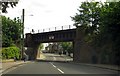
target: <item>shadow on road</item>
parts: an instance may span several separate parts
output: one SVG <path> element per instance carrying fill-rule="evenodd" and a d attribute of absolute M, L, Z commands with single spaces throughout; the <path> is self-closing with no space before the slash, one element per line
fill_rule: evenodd
<path fill-rule="evenodd" d="M 36 60 L 36 62 L 56 62 L 65 63 L 74 62 L 72 61 L 64 61 L 54 60 L 56 61 L 52 60 Z"/>

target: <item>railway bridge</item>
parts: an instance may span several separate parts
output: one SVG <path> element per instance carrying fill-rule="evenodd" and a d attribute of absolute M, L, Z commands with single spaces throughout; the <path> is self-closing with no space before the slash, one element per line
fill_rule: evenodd
<path fill-rule="evenodd" d="M 37 33 L 26 33 L 25 43 L 25 47 L 27 47 L 26 55 L 27 54 L 29 55 L 29 59 L 31 60 L 35 60 L 37 56 L 38 46 L 39 48 L 40 43 L 44 43 L 55 42 L 66 42 L 71 41 L 73 44 L 73 61 L 77 62 L 90 63 L 92 62 L 93 51 L 92 51 L 90 46 L 85 43 L 83 39 L 84 35 L 84 34 L 81 27 L 72 29 L 69 29 L 71 28 L 63 30 L 63 28 L 62 26 L 62 30 L 58 30 L 45 32 Z"/>

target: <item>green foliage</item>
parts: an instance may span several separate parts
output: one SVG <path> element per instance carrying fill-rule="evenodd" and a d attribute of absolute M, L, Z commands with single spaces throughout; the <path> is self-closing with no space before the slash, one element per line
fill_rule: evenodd
<path fill-rule="evenodd" d="M 20 53 L 20 49 L 16 47 L 8 47 L 6 48 L 2 48 L 2 58 L 5 59 L 11 59 L 15 57 L 18 59 L 19 59 Z"/>
<path fill-rule="evenodd" d="M 73 47 L 71 42 L 61 42 L 60 44 L 62 47 L 64 52 L 65 51 L 72 53 L 73 51 Z"/>
<path fill-rule="evenodd" d="M 2 13 L 7 13 L 7 8 L 12 7 L 13 9 L 16 5 L 17 4 L 19 3 L 17 2 L 9 2 L 5 1 L 7 2 L 0 2 L 0 3 L 2 6 Z"/>
<path fill-rule="evenodd" d="M 42 45 L 41 43 L 39 46 L 39 51 L 41 51 L 44 47 L 43 43 Z"/>
<path fill-rule="evenodd" d="M 20 38 L 21 34 L 21 29 L 22 31 L 21 27 L 21 23 L 19 18 L 16 18 L 13 20 L 10 19 L 5 17 L 6 16 L 2 16 L 2 46 L 4 47 L 8 47 L 14 44 L 20 43 L 21 37 Z"/>
<path fill-rule="evenodd" d="M 120 64 L 119 58 L 120 42 L 119 44 L 120 40 L 120 12 L 119 14 L 120 8 L 120 2 L 109 2 L 102 4 L 103 3 L 93 2 L 83 2 L 79 8 L 78 11 L 80 12 L 78 13 L 73 17 L 72 16 L 72 20 L 76 23 L 73 24 L 77 27 L 81 26 L 84 29 L 81 31 L 85 31 L 84 33 L 85 35 L 84 40 L 90 44 L 91 44 L 93 48 L 94 46 L 94 50 L 95 50 L 99 53 L 101 54 L 101 60 L 102 58 L 101 62 L 104 63 Z M 106 62 L 104 61 L 109 60 Z"/>
<path fill-rule="evenodd" d="M 99 36 L 100 36 L 102 37 L 97 39 L 99 39 L 101 43 L 102 43 L 104 44 L 96 43 L 99 44 L 102 48 L 103 46 L 103 44 L 110 45 L 110 44 L 113 46 L 109 47 L 112 51 L 111 55 L 110 53 L 109 56 L 112 63 L 113 61 L 113 64 L 120 64 L 119 59 L 119 55 L 120 45 L 119 47 L 120 43 L 119 44 L 120 40 L 120 12 L 119 14 L 120 8 L 120 2 L 109 2 L 111 3 L 107 3 L 100 9 L 102 9 L 101 14 L 101 20 L 100 31 Z M 104 48 L 107 49 L 109 48 Z"/>
<path fill-rule="evenodd" d="M 72 19 L 75 23 L 73 24 L 77 27 L 79 27 L 80 26 L 84 28 L 83 31 L 85 31 L 85 36 L 86 34 L 85 39 L 87 42 L 91 42 L 93 37 L 97 35 L 95 34 L 98 34 L 99 30 L 98 32 L 98 27 L 100 23 L 100 11 L 101 3 L 97 2 L 83 2 L 79 8 L 78 11 L 80 12 L 76 14 L 74 18 L 73 16 Z"/>
<path fill-rule="evenodd" d="M 2 48 L 0 48 L 0 59 L 2 59 Z"/>

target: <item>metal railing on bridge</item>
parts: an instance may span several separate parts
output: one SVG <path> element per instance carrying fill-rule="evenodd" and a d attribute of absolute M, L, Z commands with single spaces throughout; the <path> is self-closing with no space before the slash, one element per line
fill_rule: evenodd
<path fill-rule="evenodd" d="M 59 26 L 48 28 L 36 30 L 33 30 L 35 31 L 31 33 L 38 33 L 49 32 L 53 31 L 66 30 L 71 29 L 75 29 L 76 27 L 72 25 L 65 25 L 63 26 Z"/>

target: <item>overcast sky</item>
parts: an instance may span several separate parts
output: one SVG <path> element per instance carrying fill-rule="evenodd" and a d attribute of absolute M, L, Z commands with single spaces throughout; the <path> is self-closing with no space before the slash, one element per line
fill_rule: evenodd
<path fill-rule="evenodd" d="M 78 11 L 77 10 L 80 5 L 81 1 L 87 1 L 85 0 L 19 0 L 19 2 L 15 8 L 11 8 L 7 9 L 9 13 L 5 14 L 6 16 L 11 18 L 12 19 L 16 17 L 21 17 L 22 13 L 22 10 L 24 7 L 25 11 L 25 33 L 29 33 L 31 30 L 32 29 L 39 30 L 37 29 L 42 29 L 52 27 L 54 27 L 68 25 L 73 25 L 74 22 L 71 20 L 70 16 L 74 16 Z M 104 1 L 104 0 L 100 0 L 102 1 Z M 99 1 L 101 1 L 99 0 L 97 0 Z"/>

